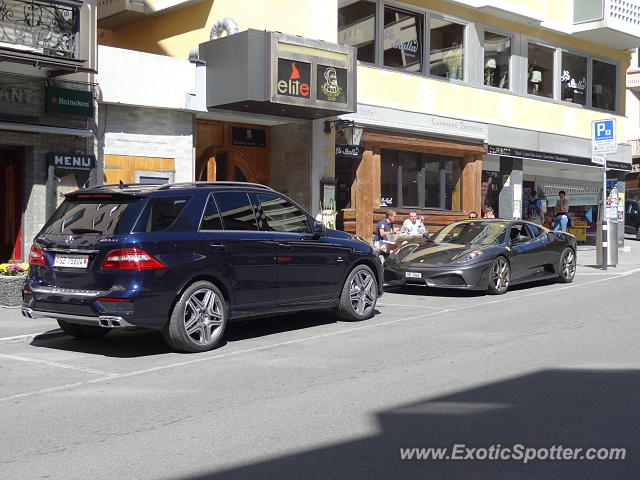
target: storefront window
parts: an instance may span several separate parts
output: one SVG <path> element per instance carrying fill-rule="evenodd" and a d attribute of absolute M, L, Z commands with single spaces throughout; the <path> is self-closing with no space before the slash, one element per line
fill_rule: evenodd
<path fill-rule="evenodd" d="M 505 89 L 509 89 L 510 62 L 511 56 L 511 38 L 507 36 L 497 34 L 486 31 L 484 37 L 484 85 Z"/>
<path fill-rule="evenodd" d="M 603 62 L 597 60 L 593 60 L 592 104 L 593 108 L 599 108 L 604 110 L 615 111 L 616 97 L 616 65 Z"/>
<path fill-rule="evenodd" d="M 575 103 L 582 105 L 586 105 L 587 64 L 587 58 L 569 53 L 563 51 L 562 56 L 561 85 L 561 98 L 563 101 Z"/>
<path fill-rule="evenodd" d="M 423 16 L 418 14 L 403 11 L 395 8 L 384 7 L 384 65 L 386 66 L 404 69 L 410 71 L 418 72 L 422 70 L 422 49 L 423 27 Z"/>
<path fill-rule="evenodd" d="M 451 210 L 461 210 L 461 171 L 462 163 L 460 158 L 425 154 L 421 153 L 392 150 L 383 150 L 381 157 L 381 195 L 382 199 L 381 206 L 405 208 L 431 208 Z"/>
<path fill-rule="evenodd" d="M 362 62 L 375 63 L 376 6 L 375 2 L 367 1 L 339 0 L 338 17 L 338 43 L 352 46 L 357 48 L 357 59 Z"/>
<path fill-rule="evenodd" d="M 459 24 L 431 17 L 430 40 L 430 73 L 433 75 L 446 78 L 463 80 L 464 76 L 464 26 Z"/>
<path fill-rule="evenodd" d="M 553 99 L 554 60 L 555 49 L 534 44 L 528 44 L 528 93 L 534 95 L 540 96 Z"/>

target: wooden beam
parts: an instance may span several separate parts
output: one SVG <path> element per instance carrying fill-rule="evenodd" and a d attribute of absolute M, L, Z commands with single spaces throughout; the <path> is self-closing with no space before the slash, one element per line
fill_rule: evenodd
<path fill-rule="evenodd" d="M 373 232 L 372 224 L 373 222 L 373 159 L 374 155 L 371 150 L 365 150 L 356 173 L 356 202 L 355 206 L 356 212 L 356 234 L 367 240 L 371 240 Z"/>
<path fill-rule="evenodd" d="M 486 153 L 486 147 L 483 145 L 460 143 L 423 137 L 418 137 L 399 134 L 391 135 L 387 133 L 367 130 L 362 134 L 362 142 L 373 144 L 380 148 L 401 149 L 407 151 L 415 151 L 452 156 L 462 156 L 470 154 L 482 154 Z"/>

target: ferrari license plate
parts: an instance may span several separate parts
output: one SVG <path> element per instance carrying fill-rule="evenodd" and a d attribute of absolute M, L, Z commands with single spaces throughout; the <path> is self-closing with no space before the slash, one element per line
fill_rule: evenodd
<path fill-rule="evenodd" d="M 405 272 L 405 277 L 408 278 L 416 278 L 421 279 L 422 277 L 421 273 L 417 272 Z"/>
<path fill-rule="evenodd" d="M 54 260 L 54 267 L 78 268 L 82 269 L 86 269 L 88 266 L 88 261 L 89 257 L 86 255 L 76 255 L 56 254 Z"/>

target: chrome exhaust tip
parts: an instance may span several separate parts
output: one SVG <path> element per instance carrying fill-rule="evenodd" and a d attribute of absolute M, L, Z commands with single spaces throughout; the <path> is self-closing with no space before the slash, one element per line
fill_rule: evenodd
<path fill-rule="evenodd" d="M 99 326 L 106 328 L 115 328 L 129 326 L 129 325 L 122 317 L 112 316 L 98 316 Z"/>
<path fill-rule="evenodd" d="M 32 318 L 34 318 L 32 309 L 23 307 L 21 310 L 22 315 L 28 318 L 34 319 Z"/>

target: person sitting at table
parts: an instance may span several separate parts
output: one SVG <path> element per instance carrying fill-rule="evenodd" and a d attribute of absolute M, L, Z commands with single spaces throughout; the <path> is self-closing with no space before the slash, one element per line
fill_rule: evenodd
<path fill-rule="evenodd" d="M 400 233 L 402 235 L 424 235 L 427 231 L 423 223 L 424 219 L 421 215 L 419 218 L 416 211 L 410 211 L 409 216 L 403 223 Z"/>
<path fill-rule="evenodd" d="M 394 242 L 389 240 L 389 235 L 400 232 L 400 228 L 396 226 L 394 228 L 393 224 L 396 218 L 396 213 L 394 210 L 390 210 L 385 213 L 385 219 L 379 221 L 374 232 L 374 246 L 381 254 L 390 253 L 397 247 Z"/>

